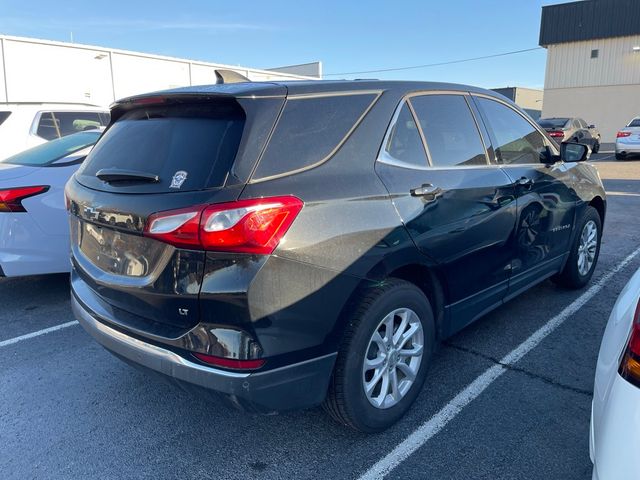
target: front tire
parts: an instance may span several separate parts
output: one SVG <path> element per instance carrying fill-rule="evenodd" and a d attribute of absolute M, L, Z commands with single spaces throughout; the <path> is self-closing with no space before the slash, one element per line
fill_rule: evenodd
<path fill-rule="evenodd" d="M 596 141 L 593 147 L 592 152 L 593 154 L 597 154 L 598 153 L 600 149 L 600 145 L 599 141 Z"/>
<path fill-rule="evenodd" d="M 360 431 L 370 433 L 381 431 L 391 426 L 403 416 L 416 399 L 424 382 L 435 344 L 435 325 L 433 313 L 428 300 L 422 291 L 412 283 L 397 279 L 387 279 L 383 285 L 366 291 L 358 300 L 347 320 L 347 325 L 323 408 L 338 422 Z"/>
<path fill-rule="evenodd" d="M 615 155 L 615 159 L 618 160 L 625 160 L 626 157 L 627 156 L 619 153 L 616 153 Z"/>
<path fill-rule="evenodd" d="M 570 253 L 564 268 L 554 279 L 558 284 L 568 288 L 576 289 L 584 287 L 590 280 L 596 267 L 600 249 L 602 232 L 602 223 L 598 211 L 594 208 L 588 205 L 577 224 L 576 234 L 571 247 Z"/>

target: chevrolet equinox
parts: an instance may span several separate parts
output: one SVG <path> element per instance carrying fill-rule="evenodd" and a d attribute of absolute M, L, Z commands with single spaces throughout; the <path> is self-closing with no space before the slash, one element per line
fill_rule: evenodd
<path fill-rule="evenodd" d="M 605 193 L 595 167 L 585 163 L 588 147 L 567 142 L 559 147 L 517 106 L 493 92 L 472 87 L 438 83 L 371 81 L 316 81 L 280 83 L 237 83 L 177 89 L 123 99 L 111 107 L 111 123 L 65 190 L 71 225 L 73 310 L 80 323 L 98 342 L 122 360 L 159 374 L 188 389 L 216 391 L 237 408 L 264 413 L 322 405 L 340 423 L 368 433 L 386 429 L 407 411 L 421 390 L 436 344 L 547 277 L 567 288 L 581 288 L 591 279 L 598 257 L 606 206 Z"/>

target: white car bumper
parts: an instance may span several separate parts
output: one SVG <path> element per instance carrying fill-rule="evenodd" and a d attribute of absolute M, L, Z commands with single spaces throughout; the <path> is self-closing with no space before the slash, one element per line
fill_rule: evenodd
<path fill-rule="evenodd" d="M 28 212 L 18 213 L 0 212 L 0 267 L 5 276 L 17 276 L 66 272 L 70 272 L 69 247 L 69 235 L 52 235 L 45 233 Z"/>
<path fill-rule="evenodd" d="M 598 409 L 596 405 L 592 411 L 590 451 L 594 464 L 593 479 L 606 480 L 640 479 L 640 389 L 617 375 L 613 382 L 605 405 Z"/>

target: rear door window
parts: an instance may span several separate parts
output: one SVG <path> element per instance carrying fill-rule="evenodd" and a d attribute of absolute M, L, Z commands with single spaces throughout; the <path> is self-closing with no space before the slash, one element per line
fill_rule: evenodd
<path fill-rule="evenodd" d="M 108 129 L 89 155 L 77 176 L 80 182 L 90 187 L 125 193 L 148 193 L 199 190 L 223 186 L 238 149 L 244 126 L 244 111 L 234 102 L 220 102 L 216 104 L 147 107 L 134 110 L 124 114 Z M 155 183 L 128 180 L 106 183 L 95 176 L 102 170 L 130 171 L 159 176 L 159 182 Z"/>
<path fill-rule="evenodd" d="M 487 159 L 484 147 L 476 124 L 466 100 L 463 95 L 427 95 L 411 98 L 411 103 L 414 108 L 426 141 L 432 166 L 443 167 L 477 165 L 487 165 Z"/>
<path fill-rule="evenodd" d="M 259 180 L 290 173 L 312 167 L 325 161 L 336 151 L 376 99 L 376 94 L 367 93 L 365 94 L 327 95 L 312 97 L 291 97 L 287 101 L 265 152 L 252 179 Z"/>
<path fill-rule="evenodd" d="M 487 121 L 487 128 L 490 134 L 498 163 L 505 164 L 534 164 L 546 160 L 546 146 L 545 137 L 530 123 L 521 115 L 512 109 L 496 101 L 481 97 L 476 99 Z"/>

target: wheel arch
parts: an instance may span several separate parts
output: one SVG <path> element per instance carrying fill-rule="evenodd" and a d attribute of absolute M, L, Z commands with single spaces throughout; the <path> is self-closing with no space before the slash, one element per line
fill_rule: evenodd
<path fill-rule="evenodd" d="M 606 206 L 605 202 L 603 198 L 599 196 L 596 196 L 589 201 L 588 205 L 596 209 L 600 217 L 602 225 L 604 225 L 605 216 L 606 212 Z"/>
<path fill-rule="evenodd" d="M 356 307 L 360 298 L 364 295 L 367 290 L 381 286 L 388 278 L 395 278 L 407 281 L 417 286 L 426 296 L 433 309 L 437 338 L 441 340 L 445 317 L 447 298 L 446 283 L 435 265 L 428 265 L 428 259 L 414 249 L 408 256 L 406 250 L 403 255 L 399 255 L 404 261 L 393 262 L 393 258 L 385 258 L 371 270 L 371 275 L 361 280 L 353 291 L 342 309 L 333 332 L 338 344 L 348 321 L 348 316 Z"/>

